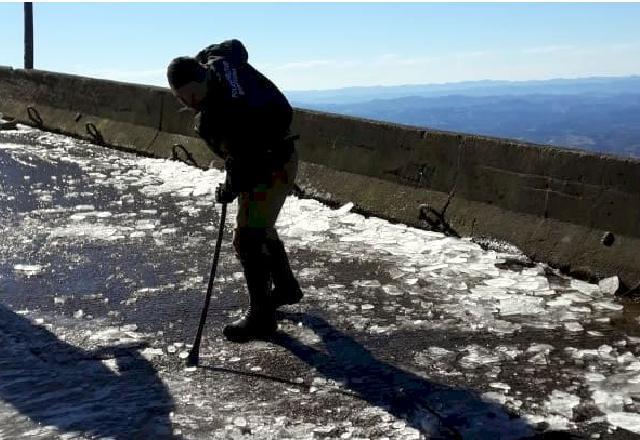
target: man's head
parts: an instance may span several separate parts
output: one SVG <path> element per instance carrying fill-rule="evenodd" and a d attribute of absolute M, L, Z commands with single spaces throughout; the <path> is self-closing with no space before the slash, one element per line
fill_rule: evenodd
<path fill-rule="evenodd" d="M 194 58 L 190 57 L 179 57 L 172 60 L 167 69 L 167 78 L 170 86 L 174 94 L 186 105 L 197 110 L 206 96 L 207 92 L 206 77 L 206 68 Z"/>

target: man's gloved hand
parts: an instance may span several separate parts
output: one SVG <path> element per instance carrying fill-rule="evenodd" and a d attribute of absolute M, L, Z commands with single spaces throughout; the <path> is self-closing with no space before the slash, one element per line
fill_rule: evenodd
<path fill-rule="evenodd" d="M 229 184 L 226 182 L 218 185 L 215 194 L 216 198 L 216 202 L 221 203 L 230 203 L 234 201 L 237 196 L 237 193 L 233 191 Z"/>

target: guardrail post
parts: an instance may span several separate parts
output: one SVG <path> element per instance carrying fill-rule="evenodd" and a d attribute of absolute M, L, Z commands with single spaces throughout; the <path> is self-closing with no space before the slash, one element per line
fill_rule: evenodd
<path fill-rule="evenodd" d="M 24 68 L 27 69 L 33 69 L 33 6 L 32 2 L 24 2 L 24 39 L 25 45 Z"/>

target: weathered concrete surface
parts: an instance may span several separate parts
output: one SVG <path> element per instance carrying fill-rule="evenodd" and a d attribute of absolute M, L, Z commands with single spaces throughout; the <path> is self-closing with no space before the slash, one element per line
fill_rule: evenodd
<path fill-rule="evenodd" d="M 477 136 L 441 132 L 307 111 L 296 110 L 293 129 L 303 137 L 299 145 L 303 165 L 300 180 L 306 192 L 339 204 L 351 201 L 362 211 L 416 226 L 425 226 L 418 220 L 419 206 L 426 203 L 439 210 L 452 194 L 444 217 L 451 229 L 461 235 L 479 237 L 487 236 L 515 244 L 527 254 L 571 273 L 591 280 L 618 275 L 629 288 L 640 284 L 640 225 L 637 208 L 640 204 L 640 161 Z M 220 165 L 202 141 L 192 137 L 192 112 L 178 112 L 179 104 L 166 89 L 90 79 L 48 72 L 0 69 L 0 111 L 33 125 L 157 157 L 170 157 L 174 143 L 185 145 L 199 166 Z M 613 245 L 605 246 L 600 241 L 606 232 L 613 234 Z M 87 123 L 94 124 L 99 135 L 87 135 Z M 38 115 L 27 113 L 29 104 L 37 109 Z"/>
<path fill-rule="evenodd" d="M 526 438 L 546 430 L 567 431 L 582 438 L 635 439 L 640 431 L 640 335 L 637 304 L 617 301 L 608 285 L 593 285 L 563 276 L 543 264 L 534 264 L 516 250 L 487 251 L 475 243 L 351 213 L 348 205 L 334 211 L 313 200 L 288 198 L 277 225 L 305 294 L 304 301 L 280 314 L 280 332 L 272 341 L 238 345 L 221 339 L 221 328 L 245 307 L 244 281 L 230 241 L 231 222 L 227 225 L 214 296 L 202 348 L 202 369 L 185 369 L 182 359 L 193 337 L 202 303 L 219 216 L 213 191 L 224 175 L 216 170 L 202 171 L 179 163 L 141 158 L 52 134 L 26 129 L 0 133 L 0 431 L 0 438 L 59 439 L 107 438 L 264 439 L 344 438 L 439 439 Z"/>
<path fill-rule="evenodd" d="M 427 203 L 441 210 L 449 196 L 453 195 L 445 216 L 450 226 L 461 235 L 486 236 L 514 243 L 529 255 L 582 276 L 598 278 L 618 274 L 632 287 L 640 282 L 640 255 L 636 251 L 640 243 L 640 226 L 637 209 L 640 204 L 640 187 L 634 184 L 640 177 L 640 162 L 584 152 L 507 141 L 476 136 L 437 132 L 415 128 L 312 112 L 298 112 L 295 129 L 303 135 L 302 158 L 320 166 L 310 165 L 300 179 L 309 191 L 342 201 L 354 200 L 365 211 L 413 225 L 419 225 L 419 205 Z M 601 245 L 601 238 L 607 230 L 617 238 L 612 246 Z"/>

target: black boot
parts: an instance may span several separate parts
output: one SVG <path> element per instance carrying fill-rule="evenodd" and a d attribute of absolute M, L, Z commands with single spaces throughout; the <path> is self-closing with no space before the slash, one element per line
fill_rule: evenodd
<path fill-rule="evenodd" d="M 228 340 L 234 342 L 247 342 L 251 340 L 269 338 L 277 329 L 277 323 L 274 309 L 269 301 L 269 292 L 271 281 L 266 256 L 260 253 L 256 253 L 243 260 L 244 271 L 248 289 L 250 302 L 248 311 L 244 317 L 224 327 L 223 334 Z"/>
<path fill-rule="evenodd" d="M 293 275 L 283 243 L 279 238 L 271 238 L 266 241 L 267 248 L 269 255 L 269 264 L 274 287 L 271 293 L 271 303 L 274 309 L 284 305 L 295 304 L 301 301 L 303 294 L 297 281 Z"/>

